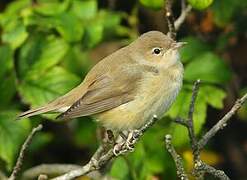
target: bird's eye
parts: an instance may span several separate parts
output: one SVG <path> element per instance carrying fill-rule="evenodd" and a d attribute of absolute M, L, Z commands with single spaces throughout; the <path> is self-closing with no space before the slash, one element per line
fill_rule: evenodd
<path fill-rule="evenodd" d="M 161 48 L 154 48 L 153 50 L 153 54 L 158 55 L 161 53 Z"/>

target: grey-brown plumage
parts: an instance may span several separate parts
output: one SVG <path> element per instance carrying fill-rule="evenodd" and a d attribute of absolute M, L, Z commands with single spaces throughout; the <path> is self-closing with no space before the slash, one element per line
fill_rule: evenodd
<path fill-rule="evenodd" d="M 174 100 L 182 84 L 182 78 L 183 68 L 179 60 L 177 49 L 180 45 L 162 33 L 157 31 L 151 31 L 144 34 L 131 44 L 106 57 L 93 67 L 87 75 L 81 84 L 63 96 L 37 109 L 27 111 L 19 115 L 19 117 L 28 117 L 39 114 L 53 111 L 56 112 L 63 112 L 57 117 L 60 119 L 71 119 L 76 117 L 93 115 L 107 127 L 117 129 L 132 129 L 143 124 L 152 113 L 156 113 L 160 115 L 161 111 L 166 111 Z M 158 105 L 153 101 L 160 97 L 164 99 Z M 125 123 L 130 121 L 136 121 L 136 123 Z M 143 113 L 143 118 L 138 114 Z M 167 104 L 164 108 L 162 103 Z M 129 118 L 125 120 L 120 117 Z M 134 110 L 135 106 L 139 109 Z M 146 103 L 149 107 L 145 107 Z M 153 112 L 151 107 L 154 107 Z"/>

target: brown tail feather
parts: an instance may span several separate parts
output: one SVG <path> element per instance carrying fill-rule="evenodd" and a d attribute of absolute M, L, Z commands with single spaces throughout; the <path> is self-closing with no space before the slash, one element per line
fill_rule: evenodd
<path fill-rule="evenodd" d="M 45 107 L 41 107 L 36 109 L 32 109 L 24 112 L 18 115 L 17 119 L 25 118 L 33 116 L 44 113 L 56 110 L 53 108 L 48 107 L 44 106 Z"/>
<path fill-rule="evenodd" d="M 60 97 L 51 102 L 46 105 L 39 108 L 29 110 L 18 115 L 17 119 L 25 118 L 40 114 L 50 112 L 58 112 L 62 111 L 62 112 L 64 111 L 60 109 L 62 108 L 66 108 L 65 109 L 69 107 L 83 95 L 86 91 L 87 86 L 82 86 L 82 84 L 81 84 L 63 96 Z"/>

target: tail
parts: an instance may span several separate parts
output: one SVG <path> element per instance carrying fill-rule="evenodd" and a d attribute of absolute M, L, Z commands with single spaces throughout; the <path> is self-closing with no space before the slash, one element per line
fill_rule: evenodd
<path fill-rule="evenodd" d="M 78 96 L 80 99 L 81 95 L 83 95 L 84 94 L 87 87 L 85 86 L 81 86 L 84 84 L 81 84 L 63 96 L 60 97 L 51 102 L 44 106 L 34 109 L 29 110 L 18 115 L 17 119 L 25 118 L 41 114 L 49 112 L 65 112 L 72 104 L 78 100 Z"/>
<path fill-rule="evenodd" d="M 48 106 L 44 106 L 39 108 L 29 110 L 22 113 L 18 115 L 17 120 L 21 120 L 20 119 L 29 117 L 45 113 L 50 112 L 55 110 L 57 108 L 52 108 Z"/>

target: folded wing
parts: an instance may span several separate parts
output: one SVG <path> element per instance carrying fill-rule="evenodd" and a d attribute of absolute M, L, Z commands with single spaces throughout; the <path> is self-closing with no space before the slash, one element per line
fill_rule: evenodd
<path fill-rule="evenodd" d="M 86 116 L 95 114 L 109 110 L 119 106 L 128 102 L 134 100 L 138 86 L 138 85 L 142 78 L 142 74 L 139 69 L 134 66 L 130 68 L 123 67 L 119 68 L 115 71 L 111 71 L 98 77 L 89 85 L 86 93 L 78 100 L 65 112 L 61 114 L 56 118 L 60 119 L 69 119 L 82 116 Z"/>

